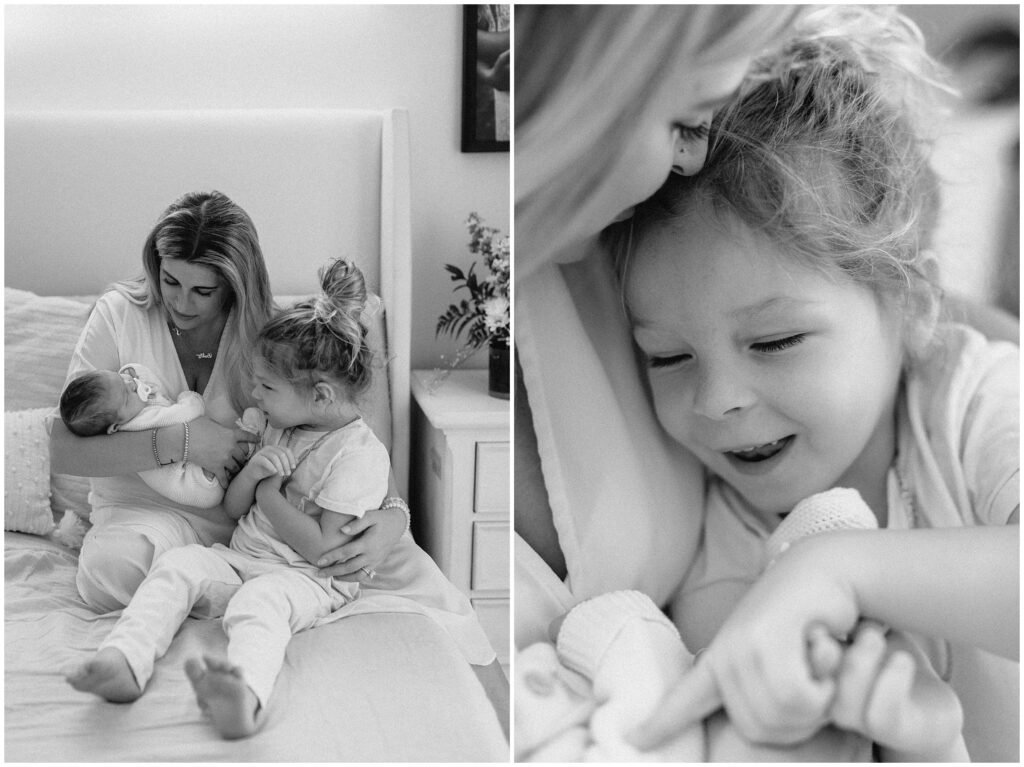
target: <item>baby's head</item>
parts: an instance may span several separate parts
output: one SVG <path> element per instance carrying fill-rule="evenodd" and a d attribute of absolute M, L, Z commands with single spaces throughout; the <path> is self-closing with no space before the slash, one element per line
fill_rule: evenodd
<path fill-rule="evenodd" d="M 802 34 L 784 53 L 761 65 L 735 102 L 715 117 L 706 169 L 692 179 L 674 176 L 626 222 L 609 232 L 635 339 L 647 358 L 656 409 L 664 428 L 762 511 L 788 512 L 797 500 L 840 483 L 853 487 L 891 461 L 895 401 L 904 364 L 927 347 L 937 308 L 937 295 L 923 247 L 935 206 L 935 186 L 922 140 L 902 98 L 895 95 L 893 71 L 903 71 L 906 60 L 927 58 L 908 27 L 887 44 L 880 25 L 871 35 Z"/>
<path fill-rule="evenodd" d="M 70 381 L 61 396 L 59 406 L 61 418 L 70 431 L 79 436 L 92 436 L 115 432 L 122 425 L 136 416 L 147 404 L 137 393 L 138 381 L 129 374 L 103 370 L 96 370 L 84 374 Z"/>
<path fill-rule="evenodd" d="M 368 296 L 362 273 L 354 264 L 338 259 L 320 270 L 322 292 L 314 298 L 300 302 L 283 311 L 267 324 L 258 336 L 254 365 L 257 382 L 253 395 L 268 414 L 272 425 L 279 427 L 290 425 L 281 420 L 291 416 L 288 412 L 275 413 L 276 401 L 264 385 L 271 379 L 285 384 L 316 407 L 329 408 L 335 405 L 352 405 L 371 384 L 373 355 L 366 338 L 367 330 L 361 320 Z"/>

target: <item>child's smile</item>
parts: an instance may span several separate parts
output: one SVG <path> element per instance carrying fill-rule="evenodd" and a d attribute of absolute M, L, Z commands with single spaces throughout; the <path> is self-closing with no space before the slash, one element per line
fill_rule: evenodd
<path fill-rule="evenodd" d="M 642 239 L 626 274 L 626 294 L 636 341 L 648 358 L 649 378 L 659 419 L 671 436 L 692 451 L 713 472 L 733 486 L 757 510 L 769 518 L 788 511 L 802 498 L 835 486 L 856 487 L 879 514 L 884 510 L 884 479 L 895 450 L 894 410 L 902 362 L 901 326 L 867 288 L 843 276 L 807 267 L 734 221 L 711 221 L 697 211 L 654 227 Z"/>

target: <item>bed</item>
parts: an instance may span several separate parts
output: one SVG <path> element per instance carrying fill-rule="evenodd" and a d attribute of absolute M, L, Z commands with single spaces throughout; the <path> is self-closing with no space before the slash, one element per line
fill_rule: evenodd
<path fill-rule="evenodd" d="M 390 448 L 397 481 L 404 494 L 408 475 L 409 403 L 410 255 L 408 120 L 405 111 L 305 110 L 113 112 L 8 112 L 5 116 L 5 762 L 262 761 L 404 762 L 508 761 L 509 748 L 484 689 L 447 635 L 427 618 L 413 612 L 380 612 L 351 616 L 294 637 L 262 731 L 245 741 L 222 741 L 202 717 L 182 668 L 185 658 L 223 650 L 226 641 L 218 621 L 188 620 L 161 661 L 144 697 L 130 705 L 112 704 L 73 690 L 63 681 L 64 670 L 92 653 L 117 616 L 95 614 L 79 599 L 74 583 L 78 552 L 56 526 L 65 514 L 88 518 L 87 481 L 50 472 L 43 415 L 56 402 L 70 354 L 93 300 L 110 281 L 138 273 L 143 239 L 165 206 L 185 191 L 216 188 L 236 200 L 255 219 L 273 286 L 281 304 L 316 289 L 316 268 L 332 256 L 355 259 L 386 308 L 372 332 L 391 362 L 372 398 L 370 423 Z"/>

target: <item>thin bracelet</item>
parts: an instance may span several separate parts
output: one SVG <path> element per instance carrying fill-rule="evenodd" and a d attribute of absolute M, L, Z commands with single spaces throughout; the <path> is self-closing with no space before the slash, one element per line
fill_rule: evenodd
<path fill-rule="evenodd" d="M 405 532 L 409 532 L 411 527 L 411 514 L 409 506 L 402 497 L 394 496 L 386 497 L 380 507 L 383 510 L 395 508 L 401 509 L 405 514 L 407 523 Z"/>
<path fill-rule="evenodd" d="M 162 467 L 163 465 L 160 459 L 157 443 L 157 436 L 158 428 L 154 428 L 151 432 L 151 441 L 152 449 L 155 461 L 158 467 Z"/>
<path fill-rule="evenodd" d="M 183 457 L 181 462 L 184 466 L 188 463 L 189 451 L 189 427 L 188 422 L 183 423 L 184 429 L 184 434 Z"/>

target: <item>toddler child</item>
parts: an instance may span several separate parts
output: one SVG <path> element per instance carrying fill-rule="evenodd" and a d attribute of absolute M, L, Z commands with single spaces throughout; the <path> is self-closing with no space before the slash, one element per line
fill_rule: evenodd
<path fill-rule="evenodd" d="M 92 436 L 119 431 L 144 431 L 177 424 L 186 424 L 186 454 L 181 462 L 138 473 L 140 478 L 160 494 L 178 503 L 199 508 L 211 508 L 221 503 L 224 493 L 215 476 L 197 465 L 188 463 L 187 446 L 187 423 L 205 414 L 205 406 L 201 394 L 185 390 L 174 403 L 161 392 L 151 371 L 136 362 L 121 367 L 118 371 L 98 370 L 87 372 L 69 382 L 61 396 L 59 406 L 61 418 L 70 431 L 79 436 Z"/>
<path fill-rule="evenodd" d="M 132 701 L 142 694 L 158 658 L 165 653 L 182 621 L 191 613 L 204 617 L 221 616 L 228 639 L 227 658 L 191 659 L 185 666 L 199 703 L 223 738 L 245 737 L 258 730 L 292 634 L 338 616 L 360 611 L 353 606 L 369 601 L 365 611 L 414 610 L 436 619 L 456 641 L 469 663 L 484 666 L 496 657 L 468 601 L 406 533 L 365 585 L 317 575 L 317 559 L 349 538 L 341 529 L 365 509 L 378 507 L 387 493 L 390 467 L 387 451 L 360 416 L 355 398 L 370 385 L 373 360 L 360 319 L 367 295 L 361 272 L 340 259 L 321 271 L 322 295 L 284 311 L 261 330 L 255 351 L 253 397 L 265 415 L 259 447 L 228 487 L 223 506 L 239 522 L 228 547 L 193 545 L 169 550 L 157 560 L 95 656 L 67 678 L 71 685 L 113 701 Z"/>
<path fill-rule="evenodd" d="M 1009 343 L 991 343 L 967 327 L 938 322 L 938 293 L 926 244 L 936 193 L 915 108 L 935 78 L 915 27 L 898 15 L 861 8 L 824 11 L 840 23 L 806 28 L 785 53 L 757 72 L 713 122 L 706 168 L 694 178 L 674 176 L 628 220 L 609 232 L 635 341 L 644 358 L 656 413 L 665 430 L 700 459 L 708 475 L 706 518 L 700 550 L 673 608 L 688 648 L 703 652 L 689 677 L 715 687 L 732 720 L 749 737 L 778 741 L 808 736 L 828 720 L 925 761 L 948 756 L 959 718 L 947 695 L 933 700 L 937 711 L 896 711 L 868 716 L 866 702 L 881 691 L 909 690 L 923 674 L 935 673 L 952 686 L 963 705 L 964 735 L 971 757 L 1017 761 L 1019 668 L 1017 664 L 1019 464 L 1018 348 Z M 797 543 L 762 577 L 769 535 L 800 500 L 837 486 L 856 490 L 876 516 L 880 530 L 826 533 Z M 833 679 L 813 676 L 802 644 L 817 619 L 838 635 L 850 630 L 858 614 L 913 632 L 931 667 L 916 670 L 909 650 L 888 653 L 876 623 L 857 632 Z M 680 684 L 634 741 L 648 745 L 709 712 L 693 702 L 694 683 Z"/>

